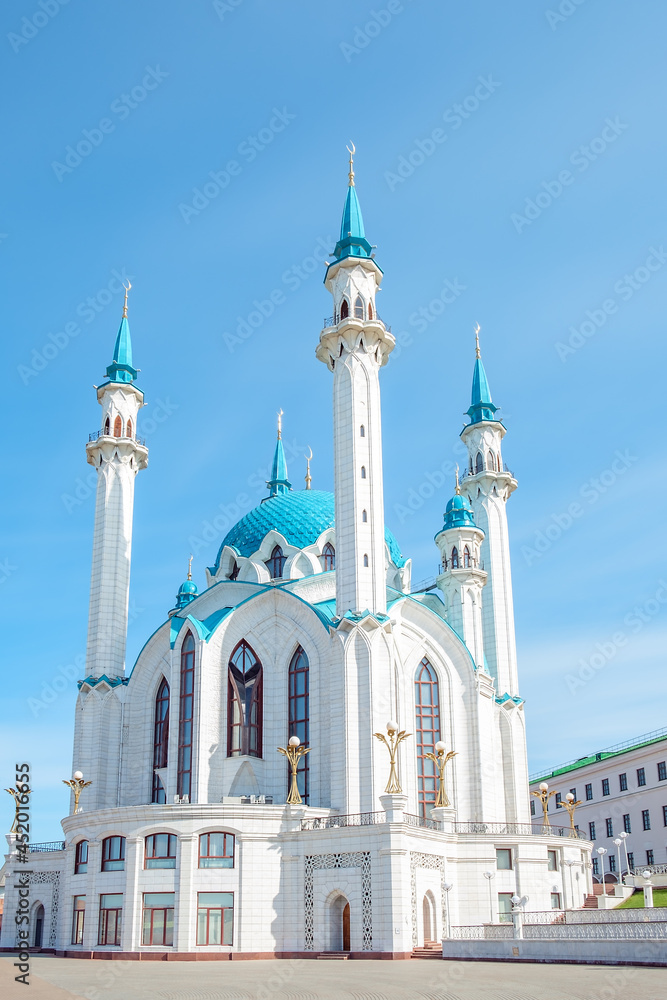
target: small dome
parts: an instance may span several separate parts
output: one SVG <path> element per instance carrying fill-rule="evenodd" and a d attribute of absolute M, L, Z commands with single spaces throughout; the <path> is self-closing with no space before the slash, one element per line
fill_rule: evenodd
<path fill-rule="evenodd" d="M 179 609 L 187 605 L 198 596 L 198 589 L 195 583 L 190 578 L 182 583 L 177 594 L 176 607 Z"/>
<path fill-rule="evenodd" d="M 473 510 L 469 501 L 462 494 L 456 494 L 447 504 L 444 519 L 443 530 L 454 527 L 476 527 Z"/>

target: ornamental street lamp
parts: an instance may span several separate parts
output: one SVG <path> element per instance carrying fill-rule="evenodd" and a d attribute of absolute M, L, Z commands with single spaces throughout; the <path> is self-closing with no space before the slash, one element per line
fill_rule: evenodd
<path fill-rule="evenodd" d="M 606 886 L 604 876 L 604 856 L 607 852 L 604 847 L 601 847 L 596 850 L 600 857 L 600 861 L 601 873 L 603 889 L 603 895 L 606 896 Z"/>
<path fill-rule="evenodd" d="M 551 796 L 555 794 L 555 791 L 549 791 L 549 787 L 547 782 L 541 782 L 537 791 L 531 791 L 531 794 L 537 797 L 540 801 L 542 805 L 544 818 L 542 832 L 547 834 L 551 832 L 551 828 L 548 816 L 548 803 Z"/>
<path fill-rule="evenodd" d="M 489 890 L 490 916 L 490 923 L 493 924 L 494 912 L 492 889 L 492 881 L 495 877 L 496 872 L 488 870 L 483 872 L 484 877 L 488 880 Z"/>
<path fill-rule="evenodd" d="M 614 843 L 617 847 L 618 869 L 617 883 L 622 885 L 622 865 L 621 852 L 620 848 L 622 843 L 620 837 L 614 839 Z"/>
<path fill-rule="evenodd" d="M 386 745 L 390 756 L 390 768 L 389 779 L 385 789 L 385 793 L 394 794 L 401 794 L 402 791 L 399 780 L 396 762 L 396 757 L 399 744 L 411 735 L 403 730 L 399 731 L 397 723 L 391 721 L 387 723 L 388 740 L 382 732 L 372 734 Z"/>
<path fill-rule="evenodd" d="M 291 805 L 303 803 L 298 789 L 297 772 L 300 760 L 309 752 L 311 748 L 307 748 L 300 745 L 300 740 L 298 736 L 289 737 L 288 748 L 277 748 L 277 751 L 286 756 L 291 768 L 291 779 L 289 792 L 286 802 Z"/>
<path fill-rule="evenodd" d="M 437 756 L 433 753 L 427 753 L 423 755 L 427 758 L 430 759 L 435 763 L 438 770 L 438 787 L 435 804 L 435 808 L 448 807 L 450 803 L 445 790 L 445 767 L 449 760 L 458 753 L 452 750 L 445 754 L 446 746 L 443 741 L 438 741 L 435 745 Z"/>
<path fill-rule="evenodd" d="M 25 785 L 21 786 L 24 790 L 20 791 L 18 787 L 8 788 L 4 790 L 14 798 L 15 813 L 13 822 L 9 832 L 12 834 L 17 833 L 17 829 L 19 824 L 19 814 L 21 810 L 21 804 L 26 805 L 28 802 L 27 796 L 33 791 Z"/>
<path fill-rule="evenodd" d="M 445 932 L 447 937 L 451 937 L 451 918 L 449 902 L 449 893 L 453 887 L 452 883 L 444 882 L 441 887 L 447 895 L 446 908 L 446 928 Z"/>
<path fill-rule="evenodd" d="M 561 801 L 561 805 L 567 810 L 570 820 L 570 828 L 569 837 L 578 838 L 578 833 L 575 827 L 574 820 L 574 814 L 577 806 L 581 804 L 581 800 L 575 801 L 575 796 L 569 791 L 564 798 L 566 799 Z"/>
<path fill-rule="evenodd" d="M 628 835 L 627 831 L 622 831 L 619 835 L 623 843 L 626 859 L 626 869 L 628 876 L 630 873 L 629 861 L 628 857 L 627 842 Z"/>
<path fill-rule="evenodd" d="M 83 789 L 89 787 L 92 783 L 92 781 L 85 781 L 82 771 L 76 771 L 71 779 L 67 780 L 63 779 L 63 783 L 67 785 L 71 790 L 74 796 L 74 814 L 79 813 L 79 800 Z"/>

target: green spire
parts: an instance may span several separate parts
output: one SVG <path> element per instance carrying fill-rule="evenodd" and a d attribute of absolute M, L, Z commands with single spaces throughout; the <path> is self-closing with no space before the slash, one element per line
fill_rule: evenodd
<path fill-rule="evenodd" d="M 481 358 L 479 343 L 479 324 L 476 328 L 476 358 L 473 376 L 471 405 L 467 412 L 472 424 L 484 421 L 494 421 L 497 408 L 493 404 L 486 374 Z"/>
<path fill-rule="evenodd" d="M 273 496 L 290 491 L 292 487 L 288 479 L 288 474 L 285 454 L 282 439 L 282 424 L 281 420 L 283 413 L 281 409 L 278 414 L 278 434 L 271 474 L 271 479 L 267 482 L 270 492 L 270 496 Z"/>
<path fill-rule="evenodd" d="M 354 182 L 353 157 L 355 150 L 354 143 L 351 149 L 347 147 L 350 154 L 349 167 L 349 184 L 341 224 L 340 237 L 334 249 L 334 256 L 339 260 L 351 257 L 371 257 L 373 248 L 366 238 L 360 205 Z"/>
<path fill-rule="evenodd" d="M 124 304 L 122 317 L 115 344 L 112 364 L 106 368 L 107 377 L 113 382 L 132 382 L 136 379 L 138 372 L 132 365 L 132 350 L 130 332 L 127 314 L 127 306 L 128 292 L 132 285 L 128 282 L 125 292 Z"/>

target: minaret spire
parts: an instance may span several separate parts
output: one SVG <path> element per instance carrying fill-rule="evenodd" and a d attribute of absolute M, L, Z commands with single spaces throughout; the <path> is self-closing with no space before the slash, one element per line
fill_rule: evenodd
<path fill-rule="evenodd" d="M 305 479 L 306 486 L 306 490 L 310 490 L 311 486 L 312 478 L 310 472 L 310 462 L 313 456 L 312 450 L 309 446 L 309 455 L 305 456 L 307 463 L 307 469 Z"/>
<path fill-rule="evenodd" d="M 286 460 L 282 439 L 282 421 L 283 411 L 280 409 L 277 416 L 277 439 L 270 480 L 266 482 L 270 492 L 270 497 L 287 492 L 292 488 L 288 475 Z"/>
<path fill-rule="evenodd" d="M 356 147 L 352 141 L 350 144 L 352 148 L 350 146 L 346 147 L 350 155 L 349 158 L 349 186 L 352 187 L 354 186 L 354 179 L 353 158 L 356 151 Z"/>

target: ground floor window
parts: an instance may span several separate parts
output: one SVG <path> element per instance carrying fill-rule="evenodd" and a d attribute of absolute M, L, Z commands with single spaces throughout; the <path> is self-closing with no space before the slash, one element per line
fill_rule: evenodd
<path fill-rule="evenodd" d="M 173 945 L 174 911 L 174 893 L 144 893 L 143 906 L 142 945 Z"/>
<path fill-rule="evenodd" d="M 512 921 L 512 893 L 498 893 L 498 908 L 499 922 L 504 923 Z"/>
<path fill-rule="evenodd" d="M 100 907 L 98 945 L 120 945 L 123 895 L 119 894 L 104 894 L 100 896 Z"/>
<path fill-rule="evenodd" d="M 233 940 L 233 892 L 199 892 L 198 897 L 197 926 L 197 945 L 231 945 Z"/>
<path fill-rule="evenodd" d="M 556 892 L 551 892 L 551 909 L 561 909 L 561 897 L 560 893 Z"/>
<path fill-rule="evenodd" d="M 75 945 L 79 945 L 83 943 L 83 937 L 85 910 L 85 895 L 73 896 L 73 915 L 71 943 Z"/>

